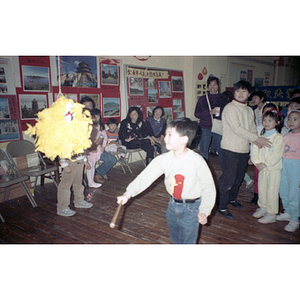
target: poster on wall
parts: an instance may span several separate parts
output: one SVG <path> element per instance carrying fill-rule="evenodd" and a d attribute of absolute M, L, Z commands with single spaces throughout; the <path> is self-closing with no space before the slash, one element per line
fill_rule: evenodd
<path fill-rule="evenodd" d="M 252 86 L 253 84 L 253 76 L 255 67 L 253 66 L 236 63 L 231 63 L 230 80 L 230 86 L 231 86 L 235 85 L 233 84 L 241 80 L 249 81 L 251 84 Z"/>
<path fill-rule="evenodd" d="M 3 94 L 14 94 L 16 93 L 15 89 L 14 78 L 12 72 L 11 63 L 9 59 L 0 58 L 0 95 Z"/>
<path fill-rule="evenodd" d="M 0 142 L 6 142 L 14 140 L 19 140 L 21 136 L 21 131 L 19 118 L 18 111 L 18 107 L 17 100 L 15 95 L 11 95 L 3 96 L 5 95 L 0 95 Z"/>
<path fill-rule="evenodd" d="M 50 80 L 49 69 L 48 67 L 44 67 L 32 66 L 23 65 L 22 68 L 22 74 L 23 90 L 33 92 L 31 91 L 45 92 L 49 92 L 50 90 Z"/>
<path fill-rule="evenodd" d="M 291 92 L 295 89 L 300 89 L 300 86 L 260 86 L 255 88 L 255 90 L 264 92 L 266 95 L 266 100 L 269 101 L 273 102 L 280 106 L 282 108 L 284 108 L 289 104 Z M 251 106 L 251 101 L 250 104 Z"/>
<path fill-rule="evenodd" d="M 127 85 L 128 107 L 137 106 L 141 108 L 145 119 L 152 115 L 152 110 L 157 106 L 162 106 L 165 111 L 165 119 L 169 121 L 179 117 L 185 117 L 184 91 L 183 72 L 181 71 L 171 70 L 153 69 L 146 67 L 125 66 L 127 78 Z"/>
<path fill-rule="evenodd" d="M 103 115 L 105 118 L 120 117 L 120 98 L 103 98 Z"/>
<path fill-rule="evenodd" d="M 45 95 L 31 94 L 19 94 L 19 103 L 21 120 L 36 119 L 37 117 L 37 113 L 41 111 L 45 108 L 47 108 L 47 96 Z"/>
<path fill-rule="evenodd" d="M 59 56 L 55 58 L 60 60 L 60 70 L 56 70 L 59 77 L 60 75 L 61 86 L 71 87 L 86 88 L 97 88 L 97 61 L 96 57 L 90 56 Z M 56 65 L 58 66 L 58 62 Z"/>

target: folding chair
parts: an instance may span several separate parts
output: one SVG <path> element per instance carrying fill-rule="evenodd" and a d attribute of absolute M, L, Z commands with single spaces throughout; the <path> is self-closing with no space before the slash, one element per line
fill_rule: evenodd
<path fill-rule="evenodd" d="M 137 152 L 139 155 L 145 167 L 146 167 L 146 163 L 141 153 L 141 152 L 145 151 L 143 149 L 139 148 L 135 149 L 126 149 L 126 155 L 124 159 L 125 160 L 130 171 L 131 174 L 132 172 L 132 171 L 129 165 L 129 164 L 132 160 L 132 154 Z"/>
<path fill-rule="evenodd" d="M 14 163 L 12 163 L 12 162 L 4 151 L 0 149 L 0 159 L 1 165 L 0 170 L 1 168 L 0 183 L 0 188 L 5 188 L 4 193 L 4 201 L 8 201 L 11 188 L 12 184 L 13 185 L 20 183 L 20 184 L 32 205 L 34 207 L 38 206 L 37 205 L 25 181 L 29 179 L 29 176 L 20 174 Z M 2 222 L 5 222 L 4 219 L 0 213 L 0 218 Z"/>
<path fill-rule="evenodd" d="M 26 163 L 20 164 L 17 163 L 16 165 L 20 173 L 26 175 L 30 177 L 35 177 L 34 184 L 34 190 L 37 183 L 37 178 L 43 175 L 48 174 L 54 183 L 57 188 L 58 186 L 56 181 L 51 173 L 57 171 L 58 167 L 56 166 L 47 165 L 44 160 L 40 152 L 35 151 L 35 144 L 29 141 L 25 140 L 20 140 L 18 141 L 13 141 L 8 144 L 6 150 L 7 153 L 13 162 L 15 158 L 17 160 L 21 158 L 26 158 Z"/>

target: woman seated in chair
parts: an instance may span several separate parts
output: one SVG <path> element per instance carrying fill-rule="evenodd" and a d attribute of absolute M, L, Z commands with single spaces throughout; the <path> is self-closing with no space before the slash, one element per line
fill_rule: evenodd
<path fill-rule="evenodd" d="M 154 142 L 154 148 L 155 146 L 157 152 L 160 153 L 164 153 L 168 152 L 168 151 L 165 146 L 164 139 L 166 128 L 166 121 L 163 117 L 165 113 L 163 107 L 161 106 L 157 106 L 153 109 L 152 114 L 152 116 L 147 118 L 146 123 L 151 138 Z"/>
<path fill-rule="evenodd" d="M 146 165 L 153 159 L 154 155 L 154 148 L 153 146 L 155 142 L 151 138 L 148 132 L 146 124 L 143 119 L 143 115 L 141 110 L 138 107 L 134 106 L 129 108 L 126 119 L 121 122 L 119 133 L 119 137 L 122 142 L 122 145 L 126 146 L 127 149 L 135 149 L 139 148 L 143 149 L 146 153 Z"/>

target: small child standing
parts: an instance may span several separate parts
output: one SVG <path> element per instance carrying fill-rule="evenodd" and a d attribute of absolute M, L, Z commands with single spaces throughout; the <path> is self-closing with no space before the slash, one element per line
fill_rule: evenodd
<path fill-rule="evenodd" d="M 74 196 L 74 206 L 77 208 L 90 208 L 94 205 L 84 200 L 84 187 L 82 184 L 82 177 L 84 165 L 87 169 L 91 168 L 84 155 L 77 155 L 71 159 L 73 160 L 62 158 L 59 161 L 62 168 L 63 168 L 62 177 L 58 187 L 57 196 L 57 214 L 61 216 L 73 216 L 76 212 L 69 208 L 71 192 L 70 191 L 71 187 L 73 188 Z"/>
<path fill-rule="evenodd" d="M 90 110 L 92 118 L 93 123 L 93 127 L 90 138 L 93 144 L 87 151 L 87 155 L 88 161 L 91 167 L 88 170 L 88 167 L 86 171 L 88 182 L 88 186 L 94 188 L 98 188 L 103 185 L 94 181 L 95 170 L 95 166 L 96 162 L 100 160 L 101 155 L 103 152 L 106 145 L 107 139 L 106 132 L 105 132 L 101 116 L 101 112 L 98 108 L 94 108 Z"/>
<path fill-rule="evenodd" d="M 256 126 L 258 135 L 261 135 L 262 129 L 263 131 L 262 118 L 264 114 L 265 113 L 270 110 L 278 110 L 278 106 L 276 104 L 269 102 L 265 102 L 262 107 L 261 110 L 261 117 L 259 116 L 257 120 L 257 113 L 256 114 L 255 121 L 258 120 L 261 120 L 256 123 Z M 254 165 L 254 196 L 251 201 L 251 204 L 257 205 L 258 201 L 258 179 L 259 171 Z M 253 164 L 250 158 L 249 163 L 249 164 Z M 255 109 L 254 113 L 256 111 Z"/>
<path fill-rule="evenodd" d="M 258 184 L 259 199 L 258 204 L 259 207 L 253 215 L 253 217 L 260 219 L 257 221 L 264 224 L 276 222 L 276 215 L 278 212 L 278 195 L 281 176 L 283 145 L 283 138 L 280 133 L 282 126 L 282 116 L 278 110 L 271 110 L 264 113 L 262 123 L 264 128 L 262 131 L 262 135 L 267 138 L 272 142 L 272 146 L 269 148 L 261 148 L 259 149 L 257 145 L 253 145 L 251 156 L 251 160 L 258 170 L 259 171 Z"/>
<path fill-rule="evenodd" d="M 107 138 L 107 145 L 104 149 L 108 152 L 117 152 L 118 150 L 121 151 L 119 162 L 124 165 L 126 165 L 124 161 L 124 160 L 126 153 L 126 147 L 122 145 L 120 145 L 120 141 L 119 136 L 117 130 L 116 132 L 118 125 L 118 120 L 114 118 L 109 118 L 107 122 L 108 130 L 106 130 Z"/>
<path fill-rule="evenodd" d="M 285 230 L 289 232 L 295 232 L 299 227 L 299 221 L 300 199 L 300 110 L 294 110 L 289 112 L 288 119 L 288 126 L 292 131 L 284 135 L 283 139 L 284 141 L 284 149 L 282 161 L 283 168 L 282 169 L 282 174 L 279 193 L 281 198 L 284 210 L 284 213 L 277 216 L 275 220 L 282 221 L 289 221 L 288 225 L 285 226 Z"/>
<path fill-rule="evenodd" d="M 123 205 L 132 197 L 137 195 L 146 189 L 159 177 L 164 174 L 165 175 L 164 184 L 170 196 L 169 203 L 166 214 L 167 222 L 169 227 L 171 240 L 175 244 L 195 244 L 197 240 L 199 228 L 199 223 L 205 225 L 215 203 L 216 191 L 212 175 L 203 157 L 187 148 L 191 143 L 196 134 L 197 128 L 193 121 L 187 118 L 182 118 L 170 122 L 167 126 L 165 139 L 166 147 L 169 152 L 165 153 L 154 158 L 151 162 L 138 176 L 134 181 L 129 184 L 124 195 L 117 197 L 117 202 Z"/>

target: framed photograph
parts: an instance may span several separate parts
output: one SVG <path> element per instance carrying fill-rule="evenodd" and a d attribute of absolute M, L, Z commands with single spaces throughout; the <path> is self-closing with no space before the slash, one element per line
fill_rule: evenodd
<path fill-rule="evenodd" d="M 161 81 L 157 82 L 159 83 L 159 97 L 162 98 L 171 98 L 171 91 L 170 82 L 168 81 Z"/>
<path fill-rule="evenodd" d="M 158 103 L 158 90 L 156 89 L 148 89 L 148 102 L 153 103 Z"/>
<path fill-rule="evenodd" d="M 171 77 L 172 83 L 172 92 L 183 92 L 183 78 L 179 76 L 173 76 Z"/>
<path fill-rule="evenodd" d="M 130 77 L 129 79 L 128 77 L 129 91 L 129 95 L 144 95 L 143 82 L 143 78 Z"/>
<path fill-rule="evenodd" d="M 100 109 L 101 111 L 101 107 L 99 99 L 99 94 L 80 94 L 80 98 L 79 103 L 81 99 L 86 96 L 90 98 L 94 101 L 96 106 L 94 107 Z"/>
<path fill-rule="evenodd" d="M 20 136 L 18 122 L 17 120 L 0 120 L 0 140 L 1 142 L 6 141 L 19 140 L 20 138 Z"/>
<path fill-rule="evenodd" d="M 181 118 L 185 117 L 184 116 L 184 112 L 175 112 L 176 118 L 176 119 Z"/>
<path fill-rule="evenodd" d="M 47 96 L 45 95 L 36 95 L 38 94 L 33 95 L 23 94 L 19 94 L 19 98 L 20 106 L 19 104 L 20 110 L 21 120 L 28 119 L 36 119 L 37 117 L 37 113 L 45 108 L 47 108 Z"/>
<path fill-rule="evenodd" d="M 115 65 L 103 64 L 101 64 L 101 84 L 104 85 L 119 85 L 119 67 Z"/>
<path fill-rule="evenodd" d="M 0 119 L 10 119 L 10 113 L 8 101 L 8 98 L 0 98 Z"/>
<path fill-rule="evenodd" d="M 154 110 L 155 106 L 151 106 L 146 108 L 147 110 L 147 114 L 146 118 L 151 117 L 153 116 L 152 111 L 153 113 L 153 108 Z"/>
<path fill-rule="evenodd" d="M 171 107 L 167 108 L 164 108 L 165 113 L 164 118 L 165 118 L 167 123 L 168 123 L 173 120 L 173 111 Z"/>
<path fill-rule="evenodd" d="M 49 92 L 50 90 L 50 83 L 49 68 L 47 67 L 40 67 L 34 66 L 22 65 L 22 69 L 23 87 L 24 91 L 38 91 Z"/>
<path fill-rule="evenodd" d="M 74 100 L 74 102 L 78 102 L 78 99 L 77 94 L 75 94 L 63 93 L 63 94 L 66 98 Z M 55 102 L 58 98 L 59 93 L 55 93 L 55 100 L 54 98 Z"/>
<path fill-rule="evenodd" d="M 155 87 L 155 79 L 153 78 L 145 78 L 145 88 L 148 89 L 154 89 Z"/>
<path fill-rule="evenodd" d="M 106 117 L 119 117 L 120 115 L 120 98 L 103 98 L 103 116 Z"/>
<path fill-rule="evenodd" d="M 75 87 L 84 88 L 97 88 L 97 61 L 96 57 L 90 56 L 60 56 L 55 58 L 60 60 L 60 66 L 61 70 L 58 70 L 57 74 L 61 79 L 61 86 Z"/>
<path fill-rule="evenodd" d="M 173 99 L 173 106 L 174 112 L 182 112 L 182 103 L 181 99 Z"/>

